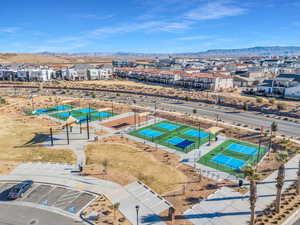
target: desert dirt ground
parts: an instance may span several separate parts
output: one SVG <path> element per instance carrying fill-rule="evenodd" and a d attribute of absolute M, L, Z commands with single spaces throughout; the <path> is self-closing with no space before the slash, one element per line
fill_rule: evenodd
<path fill-rule="evenodd" d="M 107 224 L 124 225 L 131 225 L 131 224 L 122 214 L 118 209 L 118 205 L 113 205 L 110 200 L 105 197 L 106 196 L 101 196 L 84 210 L 84 214 L 87 216 L 94 213 L 95 212 L 102 215 L 92 222 L 97 225 Z"/>
<path fill-rule="evenodd" d="M 201 176 L 193 168 L 179 162 L 178 156 L 166 152 L 123 137 L 117 135 L 105 138 L 87 146 L 86 150 L 87 156 L 87 166 L 83 174 L 116 182 L 122 185 L 126 185 L 136 180 L 140 180 L 173 204 L 176 209 L 176 219 L 173 224 L 179 225 L 182 224 L 189 224 L 187 220 L 181 216 L 184 211 L 189 208 L 199 200 L 205 198 L 209 195 L 217 190 L 222 185 L 232 186 L 233 184 L 228 182 L 218 183 Z M 169 224 L 171 224 L 167 216 L 169 212 L 165 211 L 160 216 Z M 107 167 L 102 163 L 107 160 Z"/>
<path fill-rule="evenodd" d="M 80 81 L 76 83 L 80 84 L 95 85 L 99 85 L 103 86 L 107 85 L 108 86 L 118 86 L 120 85 L 130 87 L 136 87 L 140 88 L 147 87 L 145 88 L 163 89 L 168 89 L 170 90 L 174 88 L 163 87 L 158 85 L 156 85 L 146 84 L 132 81 L 122 80 L 101 80 L 97 81 Z"/>
<path fill-rule="evenodd" d="M 20 111 L 18 107 L 28 100 L 20 99 L 8 99 L 8 104 L 4 109 L 2 108 L 0 112 L 0 122 L 1 126 L 0 133 L 0 173 L 6 173 L 10 171 L 22 162 L 47 162 L 70 163 L 75 163 L 75 156 L 70 150 L 63 150 L 49 149 L 41 145 L 41 141 L 48 137 L 49 127 L 59 127 L 55 122 L 26 115 Z"/>
<path fill-rule="evenodd" d="M 114 142 L 112 138 L 108 138 L 103 141 L 102 140 L 98 143 L 88 145 L 86 150 L 87 156 L 87 169 L 93 171 L 94 175 L 99 176 L 103 176 L 107 179 L 109 179 L 122 185 L 126 185 L 138 179 L 145 183 L 159 193 L 164 193 L 179 188 L 179 184 L 186 181 L 185 175 L 176 169 L 163 163 L 158 161 L 151 153 L 147 152 L 142 149 L 136 148 L 134 146 L 123 143 Z M 102 161 L 106 159 L 108 161 L 107 174 L 103 174 L 103 165 Z M 113 139 L 117 141 L 117 138 Z"/>

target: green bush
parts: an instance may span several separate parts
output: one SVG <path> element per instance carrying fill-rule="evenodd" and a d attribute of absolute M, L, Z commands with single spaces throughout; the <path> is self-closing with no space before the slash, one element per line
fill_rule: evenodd
<path fill-rule="evenodd" d="M 275 99 L 269 99 L 269 103 L 273 105 L 275 103 Z"/>
<path fill-rule="evenodd" d="M 6 104 L 6 100 L 4 98 L 0 97 L 0 104 Z"/>
<path fill-rule="evenodd" d="M 280 111 L 281 110 L 285 110 L 286 108 L 286 106 L 282 103 L 278 103 L 277 105 L 277 109 Z"/>

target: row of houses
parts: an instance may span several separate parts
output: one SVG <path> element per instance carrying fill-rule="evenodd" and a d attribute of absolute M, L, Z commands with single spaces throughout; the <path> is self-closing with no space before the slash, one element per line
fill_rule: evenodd
<path fill-rule="evenodd" d="M 115 68 L 114 74 L 117 77 L 128 79 L 137 80 L 144 82 L 159 83 L 166 85 L 183 87 L 190 88 L 196 88 L 202 90 L 214 90 L 212 91 L 231 88 L 233 87 L 233 80 L 231 76 L 226 75 L 218 73 L 190 73 L 182 71 L 173 71 L 152 69 L 132 68 Z"/>
<path fill-rule="evenodd" d="M 39 66 L 39 67 L 32 66 L 16 65 L 8 65 L 0 67 L 0 80 L 21 81 L 48 81 L 53 79 L 64 80 L 97 80 L 110 79 L 113 73 L 113 68 L 110 64 L 104 65 L 100 67 L 96 67 L 88 64 L 78 64 L 71 67 L 67 67 L 62 69 L 58 69 L 56 70 L 52 68 Z"/>
<path fill-rule="evenodd" d="M 256 93 L 261 94 L 268 96 L 276 96 L 288 98 L 300 98 L 300 74 L 281 74 L 276 77 L 272 79 L 264 80 L 261 84 L 257 86 L 254 90 Z"/>

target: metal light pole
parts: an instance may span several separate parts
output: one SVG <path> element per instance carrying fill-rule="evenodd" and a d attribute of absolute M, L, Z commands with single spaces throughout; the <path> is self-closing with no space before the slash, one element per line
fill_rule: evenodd
<path fill-rule="evenodd" d="M 155 121 L 156 124 L 156 113 L 157 105 L 156 104 L 157 104 L 155 100 L 155 109 L 154 113 Z"/>
<path fill-rule="evenodd" d="M 136 220 L 137 218 L 136 224 L 139 225 L 139 212 L 140 206 L 138 205 L 135 206 L 136 210 L 136 216 L 137 214 Z"/>
<path fill-rule="evenodd" d="M 66 127 L 67 138 L 67 143 L 69 146 L 70 141 L 69 140 L 69 131 L 68 124 L 67 123 L 65 129 Z"/>
<path fill-rule="evenodd" d="M 90 137 L 89 126 L 89 117 L 87 114 L 86 118 L 87 122 L 87 138 L 89 141 Z"/>
<path fill-rule="evenodd" d="M 51 146 L 53 146 L 54 145 L 53 140 L 53 133 L 52 128 L 50 128 L 50 132 Z"/>
<path fill-rule="evenodd" d="M 79 120 L 80 130 L 80 134 L 82 134 L 82 124 L 81 120 Z"/>

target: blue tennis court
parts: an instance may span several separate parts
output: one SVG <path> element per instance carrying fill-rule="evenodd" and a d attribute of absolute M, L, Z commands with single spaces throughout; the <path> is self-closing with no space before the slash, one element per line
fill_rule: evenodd
<path fill-rule="evenodd" d="M 175 145 L 176 146 L 182 149 L 185 149 L 189 146 L 193 144 L 194 144 L 194 142 L 189 140 L 186 140 L 185 138 L 185 140 Z"/>
<path fill-rule="evenodd" d="M 227 150 L 228 150 L 240 153 L 247 155 L 252 155 L 250 156 L 256 155 L 256 154 L 258 150 L 255 148 L 239 144 L 235 143 L 234 143 L 229 146 L 228 146 Z"/>
<path fill-rule="evenodd" d="M 157 127 L 168 130 L 168 131 L 172 131 L 180 127 L 180 126 L 168 123 L 160 123 L 162 124 L 158 124 Z"/>
<path fill-rule="evenodd" d="M 174 137 L 172 138 L 168 140 L 167 139 L 167 143 L 169 143 L 173 145 L 175 145 L 179 144 L 179 143 L 184 141 L 185 139 L 178 137 Z"/>
<path fill-rule="evenodd" d="M 68 118 L 71 114 L 68 112 L 61 112 L 63 113 L 58 113 L 57 116 L 64 118 Z"/>
<path fill-rule="evenodd" d="M 205 138 L 209 136 L 209 134 L 207 133 L 196 130 L 189 130 L 183 133 L 186 135 L 187 135 L 199 138 L 199 137 L 201 138 Z"/>
<path fill-rule="evenodd" d="M 83 109 L 78 109 L 79 112 L 83 113 L 87 113 L 96 112 L 96 110 L 88 108 L 81 108 Z"/>
<path fill-rule="evenodd" d="M 149 129 L 145 129 L 139 132 L 138 133 L 144 136 L 151 138 L 153 137 L 154 138 L 159 136 L 162 135 L 162 132 L 157 131 Z"/>
<path fill-rule="evenodd" d="M 37 114 L 38 115 L 43 114 L 49 112 L 47 109 L 40 109 L 32 111 L 32 114 Z"/>
<path fill-rule="evenodd" d="M 60 111 L 67 110 L 73 108 L 70 106 L 57 106 L 52 108 L 55 109 L 53 110 Z"/>
<path fill-rule="evenodd" d="M 108 112 L 98 112 L 90 114 L 94 117 L 98 117 L 105 118 L 112 116 L 112 114 Z"/>
<path fill-rule="evenodd" d="M 245 165 L 245 161 L 244 161 L 227 156 L 222 154 L 218 154 L 218 155 L 212 158 L 211 161 L 218 164 L 235 169 L 239 169 Z"/>
<path fill-rule="evenodd" d="M 76 119 L 82 122 L 87 121 L 87 117 L 85 116 L 74 116 Z M 91 121 L 90 117 L 89 120 L 90 121 Z"/>

